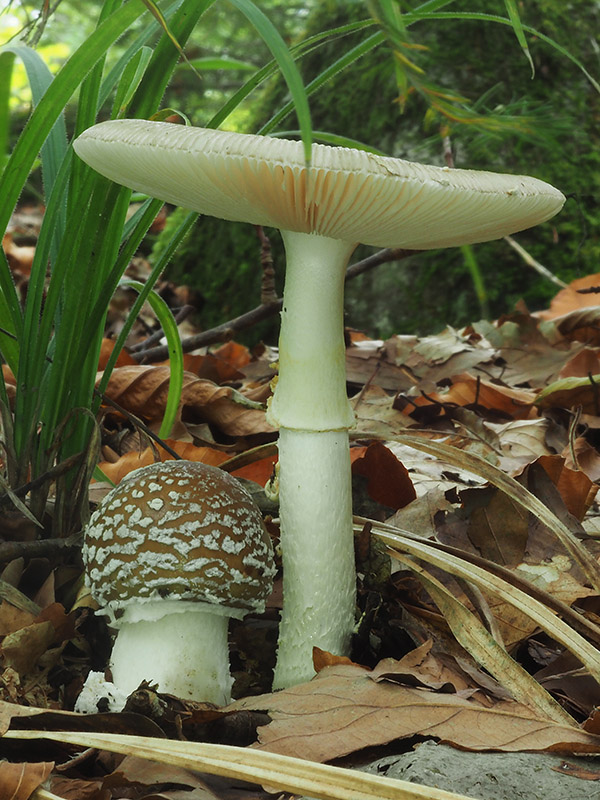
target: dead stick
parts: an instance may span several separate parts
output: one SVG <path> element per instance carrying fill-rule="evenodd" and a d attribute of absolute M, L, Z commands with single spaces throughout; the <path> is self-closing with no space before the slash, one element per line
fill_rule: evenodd
<path fill-rule="evenodd" d="M 249 328 L 280 311 L 282 306 L 282 300 L 278 299 L 271 303 L 261 305 L 219 326 L 182 340 L 182 347 L 184 352 L 190 352 L 198 348 L 205 347 L 216 343 L 230 340 L 237 332 Z M 414 254 L 418 251 L 396 249 L 384 249 L 350 266 L 346 273 L 346 279 L 353 279 L 358 275 L 390 261 L 400 260 Z M 160 346 L 143 352 L 143 354 L 131 354 L 135 359 L 144 363 L 150 363 L 167 359 L 169 354 L 167 346 Z"/>

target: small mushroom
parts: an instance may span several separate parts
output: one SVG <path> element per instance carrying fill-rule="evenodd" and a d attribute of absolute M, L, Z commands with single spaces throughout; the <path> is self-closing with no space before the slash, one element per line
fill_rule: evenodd
<path fill-rule="evenodd" d="M 105 497 L 93 514 L 85 531 L 83 554 L 87 579 L 92 595 L 117 631 L 110 667 L 116 688 L 128 695 L 144 680 L 159 684 L 159 690 L 179 697 L 224 705 L 230 700 L 231 684 L 227 635 L 229 617 L 241 618 L 249 612 L 262 612 L 271 588 L 275 570 L 271 542 L 260 513 L 245 489 L 231 476 L 217 468 L 200 463 L 179 460 L 153 464 L 131 472 Z"/>
<path fill-rule="evenodd" d="M 535 225 L 557 214 L 566 199 L 557 189 L 535 178 L 427 166 L 350 149 L 313 144 L 310 166 L 306 163 L 301 142 L 138 120 L 122 120 L 103 122 L 85 131 L 74 143 L 76 154 L 106 177 L 149 195 L 213 216 L 279 228 L 286 248 L 287 266 L 279 348 L 279 376 L 268 418 L 279 427 L 280 507 L 284 597 L 275 684 L 276 689 L 311 678 L 313 645 L 338 654 L 347 654 L 354 624 L 355 582 L 348 431 L 355 419 L 346 394 L 343 324 L 343 286 L 348 259 L 358 243 L 391 248 L 430 249 L 488 241 Z"/>

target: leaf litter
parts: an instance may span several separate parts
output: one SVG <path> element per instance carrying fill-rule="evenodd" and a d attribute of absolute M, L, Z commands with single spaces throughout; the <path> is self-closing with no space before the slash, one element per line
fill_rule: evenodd
<path fill-rule="evenodd" d="M 415 741 L 431 738 L 468 750 L 600 753 L 600 688 L 578 659 L 514 603 L 478 590 L 455 575 L 422 562 L 431 578 L 421 579 L 363 527 L 357 534 L 359 623 L 351 660 L 315 651 L 316 677 L 309 683 L 269 694 L 281 597 L 279 580 L 264 616 L 235 623 L 231 632 L 235 701 L 223 710 L 178 700 L 142 685 L 120 714 L 77 715 L 71 712 L 89 668 L 104 671 L 110 652 L 110 636 L 82 582 L 81 563 L 67 550 L 29 557 L 27 548 L 38 536 L 9 503 L 0 512 L 5 545 L 17 540 L 23 552 L 3 558 L 0 578 L 1 708 L 2 729 L 98 732 L 236 745 L 323 762 L 361 763 L 366 757 L 407 751 Z M 598 558 L 600 527 L 596 495 L 600 473 L 597 432 L 600 427 L 600 341 L 597 335 L 599 274 L 576 281 L 557 295 L 547 311 L 533 315 L 522 305 L 501 319 L 424 337 L 394 336 L 384 343 L 350 331 L 347 352 L 348 387 L 358 422 L 352 437 L 354 511 L 503 570 L 505 578 L 577 611 L 592 644 L 599 646 L 600 601 L 596 592 L 546 524 L 471 469 L 449 465 L 398 440 L 406 431 L 477 456 L 519 481 L 560 519 L 588 551 Z M 186 355 L 183 394 L 173 438 L 162 444 L 151 439 L 160 426 L 168 388 L 169 364 L 142 364 L 136 351 L 154 324 L 149 314 L 136 328 L 109 381 L 102 411 L 102 472 L 114 483 L 137 466 L 176 455 L 221 466 L 253 483 L 258 498 L 274 470 L 276 434 L 264 418 L 275 354 L 261 345 L 252 351 L 234 342 Z M 237 798 L 266 797 L 264 790 L 239 782 L 98 749 L 3 739 L 7 761 L 0 763 L 0 795 L 28 800 L 42 784 L 62 798 Z M 556 722 L 518 701 L 455 638 L 430 579 L 456 599 L 567 712 L 573 724 Z M 4 241 L 17 280 L 26 288 L 29 251 Z M 118 330 L 123 309 L 116 303 L 110 315 L 108 336 Z M 110 484 L 92 484 L 91 498 L 97 503 Z M 99 376 L 113 344 L 107 338 L 99 365 Z M 276 508 L 266 519 L 270 531 L 277 536 Z M 3 367 L 10 394 L 11 374 Z"/>

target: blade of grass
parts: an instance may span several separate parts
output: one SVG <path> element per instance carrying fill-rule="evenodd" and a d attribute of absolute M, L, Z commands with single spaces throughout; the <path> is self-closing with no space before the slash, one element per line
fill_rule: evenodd
<path fill-rule="evenodd" d="M 246 98 L 261 84 L 277 72 L 277 62 L 273 60 L 260 69 L 240 87 L 213 117 L 203 125 L 209 128 L 218 128 L 239 104 Z M 372 19 L 340 26 L 312 36 L 292 47 L 290 51 L 294 59 L 298 60 L 331 41 L 373 26 Z"/>
<path fill-rule="evenodd" d="M 183 0 L 181 6 L 177 8 L 172 18 L 169 22 L 169 33 L 164 33 L 155 48 L 147 70 L 132 101 L 128 112 L 130 116 L 144 118 L 148 118 L 157 111 L 169 79 L 179 59 L 180 51 L 173 45 L 172 36 L 176 39 L 180 47 L 184 46 L 199 20 L 206 10 L 214 4 L 215 0 Z"/>
<path fill-rule="evenodd" d="M 177 325 L 172 313 L 163 298 L 152 290 L 148 295 L 147 299 L 159 322 L 167 339 L 170 372 L 168 396 L 163 418 L 158 434 L 162 439 L 169 436 L 175 422 L 180 401 L 183 384 L 183 351 Z M 139 293 L 144 291 L 145 285 L 139 282 L 131 280 L 123 280 L 121 284 L 135 289 Z"/>
<path fill-rule="evenodd" d="M 22 188 L 40 150 L 62 110 L 83 79 L 107 50 L 127 29 L 136 19 L 146 12 L 143 6 L 136 0 L 128 0 L 96 29 L 66 62 L 47 90 L 34 110 L 18 140 L 11 156 L 0 179 L 0 195 L 4 201 L 0 205 L 0 230 L 5 230 Z"/>
<path fill-rule="evenodd" d="M 535 75 L 535 68 L 528 46 L 518 9 L 517 4 L 515 0 L 504 0 L 507 13 L 518 41 L 530 65 L 532 79 Z"/>
<path fill-rule="evenodd" d="M 495 639 L 474 614 L 461 602 L 436 578 L 411 558 L 394 550 L 391 555 L 419 578 L 438 607 L 459 644 L 506 689 L 511 693 L 515 700 L 531 708 L 534 712 L 559 724 L 576 727 L 575 721 L 541 685 L 499 645 Z"/>
<path fill-rule="evenodd" d="M 99 394 L 104 394 L 113 368 L 135 321 L 148 295 L 179 245 L 183 240 L 197 219 L 199 215 L 191 211 L 176 229 L 164 250 L 154 266 L 151 273 L 139 294 L 119 334 L 105 368 L 103 376 L 98 387 Z M 140 229 L 144 229 L 145 221 L 141 220 Z"/>
<path fill-rule="evenodd" d="M 123 71 L 116 90 L 111 117 L 113 119 L 122 118 L 126 115 L 128 108 L 148 66 L 152 56 L 152 49 L 144 45 L 130 60 Z"/>
<path fill-rule="evenodd" d="M 0 175 L 8 157 L 9 140 L 10 134 L 10 100 L 14 58 L 14 53 L 6 51 L 0 51 Z"/>
<path fill-rule="evenodd" d="M 488 571 L 451 553 L 437 549 L 434 545 L 415 539 L 407 532 L 394 526 L 368 520 L 372 527 L 372 532 L 393 550 L 408 554 L 453 575 L 458 576 L 478 586 L 484 593 L 499 598 L 516 607 L 577 657 L 587 668 L 596 681 L 600 683 L 600 651 L 591 644 L 545 606 L 529 594 Z M 358 524 L 364 524 L 364 520 L 358 517 Z"/>
<path fill-rule="evenodd" d="M 310 162 L 312 138 L 312 126 L 307 94 L 301 77 L 295 62 L 290 52 L 281 36 L 265 14 L 250 0 L 230 0 L 228 1 L 244 14 L 262 38 L 274 57 L 285 80 L 290 92 L 297 117 L 304 149 L 305 161 Z"/>
<path fill-rule="evenodd" d="M 495 467 L 483 458 L 437 441 L 429 441 L 418 436 L 401 434 L 394 439 L 416 449 L 432 455 L 462 469 L 466 469 L 484 478 L 503 491 L 516 502 L 534 515 L 555 534 L 575 563 L 579 565 L 587 579 L 596 590 L 600 590 L 600 566 L 596 560 L 562 522 L 536 497 L 513 478 Z"/>
<path fill-rule="evenodd" d="M 445 20 L 454 21 L 462 19 L 494 23 L 512 27 L 511 20 L 500 16 L 486 13 L 468 12 L 435 12 L 419 13 L 420 9 L 416 9 L 412 14 L 407 12 L 406 17 L 413 17 L 412 22 L 431 20 Z M 523 31 L 543 41 L 574 64 L 579 69 L 596 91 L 600 94 L 600 84 L 589 72 L 581 61 L 566 48 L 536 28 L 523 24 L 522 27 Z"/>
<path fill-rule="evenodd" d="M 306 86 L 306 92 L 309 96 L 318 90 L 328 81 L 369 52 L 377 47 L 384 41 L 383 33 L 376 33 L 354 47 L 322 72 Z M 289 101 L 260 128 L 258 133 L 264 135 L 270 133 L 292 110 L 294 106 L 293 101 Z"/>
<path fill-rule="evenodd" d="M 63 113 L 59 113 L 41 149 L 43 182 L 46 195 L 50 194 L 59 169 L 67 149 L 67 141 L 66 126 Z M 40 55 L 34 50 L 22 44 L 4 46 L 3 51 L 10 52 L 21 61 L 25 69 L 31 91 L 34 108 L 41 101 L 53 80 L 52 74 Z"/>
<path fill-rule="evenodd" d="M 432 787 L 423 786 L 405 781 L 308 761 L 303 759 L 247 748 L 223 745 L 175 741 L 149 737 L 100 733 L 9 730 L 3 737 L 9 739 L 47 739 L 135 756 L 212 774 L 274 787 L 295 794 L 326 800 L 474 800 L 465 796 Z"/>
<path fill-rule="evenodd" d="M 18 370 L 21 337 L 23 322 L 22 313 L 19 300 L 13 280 L 12 275 L 4 250 L 0 246 L 0 352 L 16 377 Z"/>

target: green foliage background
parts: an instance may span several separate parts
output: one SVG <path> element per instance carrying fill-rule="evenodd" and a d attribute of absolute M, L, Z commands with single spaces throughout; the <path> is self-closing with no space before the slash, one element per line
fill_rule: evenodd
<path fill-rule="evenodd" d="M 427 20 L 410 27 L 411 41 L 428 48 L 419 52 L 419 65 L 426 70 L 427 79 L 466 98 L 477 110 L 497 116 L 517 129 L 495 132 L 473 124 L 449 124 L 456 167 L 531 174 L 553 183 L 569 197 L 565 209 L 555 221 L 518 235 L 518 243 L 565 281 L 595 271 L 599 253 L 597 203 L 599 174 L 598 119 L 600 97 L 579 69 L 537 37 L 526 35 L 535 70 L 534 78 L 511 28 L 491 22 L 464 20 Z M 448 121 L 428 111 L 427 103 L 418 94 L 409 95 L 403 110 L 399 104 L 392 54 L 380 46 L 310 97 L 314 128 L 355 138 L 394 156 L 436 164 L 444 164 L 441 131 Z M 481 310 L 460 249 L 422 253 L 406 261 L 384 265 L 347 285 L 347 323 L 375 335 L 438 330 L 446 324 L 460 325 L 481 317 Z M 260 276 L 259 245 L 252 228 L 203 218 L 175 258 L 168 273 L 173 280 L 188 282 L 200 290 L 205 300 L 200 318 L 207 328 L 258 304 Z M 544 306 L 557 288 L 534 273 L 505 242 L 476 246 L 475 253 L 485 284 L 492 316 L 509 312 L 520 297 L 533 309 Z M 598 57 L 594 33 L 599 27 L 599 5 L 582 0 L 562 4 L 548 0 L 531 0 L 521 7 L 522 22 L 554 38 L 597 75 Z M 369 16 L 369 3 L 329 0 L 288 18 L 288 29 L 297 39 Z M 284 83 L 272 80 L 260 96 L 236 118 L 241 128 L 256 131 L 287 98 Z M 340 38 L 304 57 L 300 63 L 305 83 L 374 29 Z M 206 96 L 176 90 L 188 116 L 201 125 L 206 115 Z M 504 14 L 504 4 L 496 0 L 472 0 L 451 5 L 451 10 Z M 242 35 L 228 39 L 227 54 L 240 58 L 255 56 Z M 280 273 L 284 266 L 277 232 L 270 232 Z M 276 324 L 259 331 L 274 341 Z M 212 10 L 217 20 L 224 10 L 218 4 Z M 291 114 L 283 125 L 293 128 L 296 122 Z M 356 259 L 369 252 L 359 247 Z M 189 73 L 184 80 L 195 84 Z"/>

